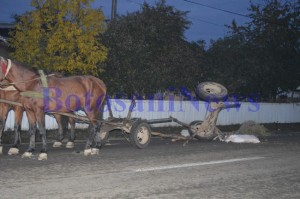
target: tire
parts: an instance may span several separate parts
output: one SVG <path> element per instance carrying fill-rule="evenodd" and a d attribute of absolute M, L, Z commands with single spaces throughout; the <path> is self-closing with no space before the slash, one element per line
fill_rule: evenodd
<path fill-rule="evenodd" d="M 199 125 L 203 122 L 201 121 L 193 121 L 189 124 L 189 126 L 193 126 L 196 125 L 194 126 Z M 202 138 L 198 135 L 195 135 L 194 139 L 195 138 L 199 140 Z M 188 131 L 191 137 L 193 134 L 193 132 L 189 129 Z"/>
<path fill-rule="evenodd" d="M 227 89 L 222 85 L 218 83 L 214 82 L 203 82 L 198 85 L 197 88 L 196 92 L 200 98 L 206 101 L 213 101 L 220 100 L 225 101 L 228 93 Z"/>
<path fill-rule="evenodd" d="M 149 144 L 151 139 L 151 129 L 149 125 L 149 124 L 144 121 L 137 121 L 131 128 L 129 135 L 131 145 L 140 149 L 146 148 Z"/>
<path fill-rule="evenodd" d="M 105 144 L 107 141 L 109 136 L 109 132 L 107 131 L 101 131 L 101 129 L 99 135 L 101 139 L 101 145 L 105 145 Z"/>

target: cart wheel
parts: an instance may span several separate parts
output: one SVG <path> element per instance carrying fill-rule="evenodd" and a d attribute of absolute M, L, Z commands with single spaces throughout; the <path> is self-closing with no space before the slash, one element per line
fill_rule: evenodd
<path fill-rule="evenodd" d="M 108 139 L 109 133 L 108 131 L 103 131 L 101 129 L 99 135 L 101 139 L 101 145 L 105 145 L 105 143 L 106 143 Z"/>
<path fill-rule="evenodd" d="M 147 123 L 143 121 L 139 121 L 133 125 L 131 129 L 129 134 L 130 138 L 130 143 L 134 146 L 141 149 L 144 148 L 146 148 L 150 142 L 151 136 L 151 129 L 148 123 Z"/>
<path fill-rule="evenodd" d="M 202 121 L 193 121 L 188 125 L 191 126 L 195 126 L 196 128 L 197 125 L 201 125 L 202 123 Z M 195 138 L 199 140 L 202 138 L 198 135 L 195 135 L 194 139 Z M 191 137 L 193 134 L 193 132 L 189 129 L 188 131 Z"/>
<path fill-rule="evenodd" d="M 203 82 L 198 85 L 197 88 L 196 92 L 200 98 L 206 101 L 219 100 L 225 100 L 227 96 L 228 92 L 226 88 L 222 85 L 218 83 L 212 82 Z"/>

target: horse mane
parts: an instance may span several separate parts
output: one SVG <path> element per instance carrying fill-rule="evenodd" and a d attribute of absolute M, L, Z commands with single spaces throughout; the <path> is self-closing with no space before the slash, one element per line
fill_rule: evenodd
<path fill-rule="evenodd" d="M 13 64 L 14 63 L 27 69 L 39 76 L 40 75 L 38 71 L 41 70 L 43 70 L 45 74 L 45 75 L 49 75 L 51 74 L 55 77 L 60 77 L 58 78 L 64 77 L 64 74 L 59 72 L 52 72 L 46 69 L 43 69 L 39 67 L 33 67 L 30 65 L 29 64 L 20 62 L 13 60 Z"/>
<path fill-rule="evenodd" d="M 65 73 L 61 72 L 52 72 L 46 69 L 44 69 L 37 67 L 33 67 L 30 65 L 26 63 L 17 61 L 16 60 L 12 60 L 13 63 L 19 66 L 23 67 L 39 76 L 39 72 L 37 71 L 42 70 L 43 70 L 45 74 L 51 74 L 55 77 L 62 78 L 62 77 L 66 77 Z M 0 61 L 3 61 L 8 59 L 3 58 L 5 57 L 0 56 Z"/>
<path fill-rule="evenodd" d="M 37 75 L 38 73 L 38 71 L 39 69 L 35 67 L 33 67 L 30 65 L 26 63 L 17 61 L 16 60 L 12 60 L 13 63 L 17 65 L 25 68 L 31 71 L 32 72 L 36 73 Z"/>

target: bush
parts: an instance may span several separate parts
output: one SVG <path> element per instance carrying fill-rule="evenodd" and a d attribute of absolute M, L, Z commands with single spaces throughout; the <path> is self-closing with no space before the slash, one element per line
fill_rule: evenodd
<path fill-rule="evenodd" d="M 259 136 L 263 137 L 265 136 L 269 136 L 270 134 L 266 128 L 264 126 L 253 121 L 245 121 L 247 122 L 242 123 L 238 131 L 239 134 L 246 134 Z"/>

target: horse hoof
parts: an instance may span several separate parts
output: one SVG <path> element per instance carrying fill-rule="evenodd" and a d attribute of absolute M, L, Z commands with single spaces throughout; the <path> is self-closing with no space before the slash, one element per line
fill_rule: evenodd
<path fill-rule="evenodd" d="M 53 144 L 53 147 L 56 148 L 61 147 L 62 146 L 62 142 L 55 141 Z"/>
<path fill-rule="evenodd" d="M 25 152 L 22 156 L 22 158 L 31 158 L 32 156 L 32 152 Z"/>
<path fill-rule="evenodd" d="M 91 153 L 91 155 L 98 155 L 99 153 L 99 149 L 97 148 L 92 148 Z"/>
<path fill-rule="evenodd" d="M 8 152 L 8 155 L 18 155 L 19 153 L 19 149 L 17 148 L 10 148 Z"/>
<path fill-rule="evenodd" d="M 66 148 L 74 148 L 74 142 L 72 142 L 68 141 L 66 145 Z"/>
<path fill-rule="evenodd" d="M 92 149 L 85 149 L 84 152 L 84 156 L 86 156 L 91 155 L 92 151 Z"/>
<path fill-rule="evenodd" d="M 0 146 L 0 156 L 3 152 L 3 148 L 4 147 Z"/>
<path fill-rule="evenodd" d="M 47 160 L 47 153 L 40 153 L 38 157 L 38 160 Z"/>

